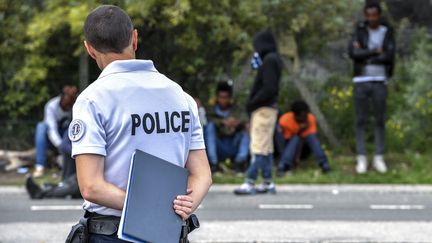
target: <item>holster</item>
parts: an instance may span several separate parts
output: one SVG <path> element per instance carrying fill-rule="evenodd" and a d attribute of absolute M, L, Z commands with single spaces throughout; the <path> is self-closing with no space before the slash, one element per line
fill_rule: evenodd
<path fill-rule="evenodd" d="M 183 222 L 180 238 L 179 243 L 189 243 L 188 238 L 188 234 L 192 232 L 194 230 L 200 227 L 199 221 L 197 216 L 194 214 L 192 214 L 187 220 Z"/>
<path fill-rule="evenodd" d="M 80 219 L 79 223 L 73 226 L 66 240 L 66 243 L 87 243 L 89 239 L 89 235 L 90 233 L 94 234 L 111 235 L 115 234 L 118 230 L 120 217 L 99 215 L 99 214 L 86 211 L 83 218 Z"/>
<path fill-rule="evenodd" d="M 65 242 L 68 243 L 87 243 L 89 238 L 88 233 L 88 229 L 87 224 L 88 218 L 85 217 L 81 219 L 80 220 L 76 225 L 72 226 L 70 233 L 69 233 Z"/>

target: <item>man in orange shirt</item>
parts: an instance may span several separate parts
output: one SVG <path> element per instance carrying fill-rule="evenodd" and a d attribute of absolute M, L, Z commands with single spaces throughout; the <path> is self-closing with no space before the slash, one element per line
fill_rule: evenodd
<path fill-rule="evenodd" d="M 282 176 L 293 169 L 294 161 L 297 153 L 302 143 L 305 143 L 310 149 L 314 155 L 317 163 L 320 167 L 323 173 L 327 173 L 331 170 L 326 156 L 317 137 L 317 129 L 316 120 L 313 114 L 309 110 L 308 105 L 303 101 L 294 101 L 291 106 L 291 111 L 284 114 L 279 118 L 279 124 L 282 130 L 283 135 L 286 142 L 285 148 L 282 153 L 276 176 Z"/>

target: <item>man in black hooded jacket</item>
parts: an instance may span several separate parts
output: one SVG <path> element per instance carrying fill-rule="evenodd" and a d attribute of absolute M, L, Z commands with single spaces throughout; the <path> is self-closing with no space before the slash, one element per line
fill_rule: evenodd
<path fill-rule="evenodd" d="M 253 46 L 256 51 L 252 60 L 252 68 L 257 69 L 258 72 L 249 97 L 246 108 L 251 117 L 251 126 L 250 130 L 251 136 L 250 151 L 251 155 L 251 162 L 247 172 L 246 182 L 234 191 L 237 195 L 261 193 L 275 193 L 275 186 L 272 180 L 273 150 L 274 152 L 273 139 L 274 130 L 277 118 L 277 111 L 278 89 L 282 64 L 277 51 L 277 44 L 273 34 L 269 31 L 264 31 L 257 34 L 253 41 Z M 265 182 L 259 187 L 255 187 L 255 182 L 257 178 L 260 169 Z"/>
<path fill-rule="evenodd" d="M 360 174 L 366 173 L 368 165 L 365 142 L 365 129 L 368 121 L 369 105 L 370 101 L 373 112 L 374 124 L 375 155 L 373 161 L 373 165 L 376 170 L 381 173 L 385 173 L 387 169 L 383 156 L 384 150 L 385 118 L 387 91 L 387 81 L 392 75 L 394 65 L 395 47 L 395 43 L 393 29 L 381 19 L 381 6 L 377 3 L 368 3 L 364 8 L 364 13 L 367 20 L 359 23 L 355 29 L 351 40 L 348 47 L 349 54 L 354 63 L 354 95 L 356 119 L 356 138 L 357 160 L 356 171 Z"/>

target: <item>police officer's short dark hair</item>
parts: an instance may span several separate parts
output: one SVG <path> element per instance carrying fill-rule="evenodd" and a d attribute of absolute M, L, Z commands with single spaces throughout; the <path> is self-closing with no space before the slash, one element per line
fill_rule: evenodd
<path fill-rule="evenodd" d="M 381 15 L 382 9 L 379 3 L 380 2 L 371 1 L 373 2 L 369 2 L 365 4 L 364 8 L 364 12 L 365 14 L 367 10 L 370 9 L 374 8 L 377 9 L 379 15 L 380 13 Z"/>
<path fill-rule="evenodd" d="M 84 32 L 86 41 L 90 43 L 97 51 L 104 53 L 122 53 L 125 48 L 130 45 L 133 29 L 132 21 L 125 11 L 118 7 L 113 5 L 102 5 L 91 12 L 87 17 L 84 24 Z"/>
<path fill-rule="evenodd" d="M 298 101 L 294 101 L 291 105 L 291 110 L 294 114 L 299 115 L 300 115 L 304 112 L 306 112 L 306 113 L 310 111 L 309 107 L 305 101 L 301 100 L 296 100 Z"/>

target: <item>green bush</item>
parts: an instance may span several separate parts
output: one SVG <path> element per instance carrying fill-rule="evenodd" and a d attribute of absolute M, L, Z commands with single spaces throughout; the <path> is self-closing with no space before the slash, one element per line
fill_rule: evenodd
<path fill-rule="evenodd" d="M 330 125 L 333 129 L 336 137 L 340 139 L 343 144 L 348 148 L 353 149 L 355 144 L 354 135 L 354 118 L 353 95 L 353 86 L 350 77 L 342 75 L 332 75 L 322 89 L 322 99 L 320 103 L 321 108 Z"/>
<path fill-rule="evenodd" d="M 432 63 L 432 36 L 424 29 L 418 29 L 412 40 L 411 51 L 412 54 L 408 57 L 399 61 L 393 82 L 395 82 L 389 102 L 390 115 L 387 128 L 388 141 L 390 141 L 389 147 L 395 150 L 406 149 L 407 148 L 421 152 L 427 151 L 429 143 L 431 145 L 432 125 L 432 70 L 429 65 Z"/>

